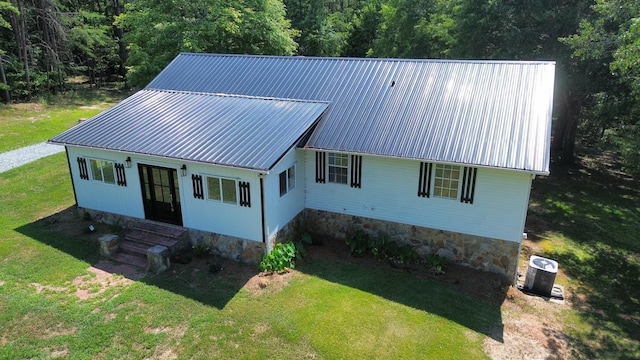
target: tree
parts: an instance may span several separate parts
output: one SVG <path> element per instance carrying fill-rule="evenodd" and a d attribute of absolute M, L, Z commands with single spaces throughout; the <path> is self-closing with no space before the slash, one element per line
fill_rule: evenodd
<path fill-rule="evenodd" d="M 378 30 L 382 22 L 381 5 L 381 0 L 369 0 L 362 9 L 356 11 L 352 24 L 352 30 L 349 34 L 346 40 L 346 45 L 342 55 L 352 57 L 364 57 L 369 55 L 372 51 L 377 35 Z"/>
<path fill-rule="evenodd" d="M 296 43 L 292 40 L 296 33 L 285 18 L 284 6 L 280 0 L 232 0 L 228 1 L 216 0 L 205 0 L 197 2 L 186 2 L 175 0 L 139 0 L 125 5 L 126 11 L 117 17 L 116 24 L 125 30 L 124 38 L 128 45 L 128 78 L 133 86 L 141 86 L 147 83 L 167 65 L 178 53 L 184 51 L 292 55 L 296 48 Z"/>
<path fill-rule="evenodd" d="M 586 69 L 591 85 L 589 89 L 589 106 L 586 119 L 595 118 L 600 119 L 597 125 L 601 128 L 600 134 L 604 134 L 606 129 L 613 129 L 623 155 L 623 159 L 629 168 L 636 172 L 640 172 L 640 124 L 638 117 L 640 110 L 640 3 L 618 0 L 597 0 L 592 7 L 593 13 L 581 20 L 577 32 L 560 40 L 573 50 L 573 58 Z"/>
<path fill-rule="evenodd" d="M 9 102 L 11 99 L 9 90 L 11 89 L 7 82 L 4 64 L 5 61 L 4 58 L 6 54 L 5 50 L 0 50 L 0 82 L 1 80 L 0 89 L 2 92 L 2 98 L 3 102 Z M 10 14 L 17 15 L 19 12 L 17 8 L 7 1 L 0 1 L 0 28 L 8 29 L 11 30 L 11 23 L 4 17 Z"/>
<path fill-rule="evenodd" d="M 382 20 L 370 55 L 381 57 L 421 58 L 440 58 L 447 57 L 449 50 L 454 42 L 450 29 L 453 24 L 450 14 L 451 2 L 444 0 L 389 0 L 382 3 L 381 8 Z"/>

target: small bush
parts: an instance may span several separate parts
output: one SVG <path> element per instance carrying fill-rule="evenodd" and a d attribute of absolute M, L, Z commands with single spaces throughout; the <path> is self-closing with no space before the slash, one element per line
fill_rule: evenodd
<path fill-rule="evenodd" d="M 381 261 L 386 259 L 399 264 L 413 264 L 417 262 L 418 256 L 414 249 L 409 245 L 399 246 L 395 241 L 389 241 L 387 237 L 374 238 L 359 230 L 354 236 L 346 239 L 346 242 L 350 249 L 351 255 L 358 257 L 370 254 Z"/>
<path fill-rule="evenodd" d="M 304 243 L 311 244 L 312 240 L 309 234 L 305 233 L 299 241 L 294 242 L 290 240 L 285 243 L 278 243 L 268 255 L 264 256 L 259 266 L 261 271 L 270 273 L 283 271 L 287 269 L 291 269 L 295 268 L 295 260 L 300 259 L 306 256 L 306 251 L 304 247 Z"/>
<path fill-rule="evenodd" d="M 289 241 L 288 243 L 277 243 L 272 251 L 268 255 L 264 256 L 259 266 L 261 271 L 270 273 L 283 271 L 288 268 L 295 268 L 296 247 L 293 242 Z"/>
<path fill-rule="evenodd" d="M 441 256 L 436 254 L 430 254 L 426 257 L 425 262 L 425 264 L 430 267 L 432 271 L 436 274 L 443 274 L 445 268 L 447 264 L 447 258 Z"/>
<path fill-rule="evenodd" d="M 194 255 L 199 258 L 203 258 L 208 256 L 210 255 L 210 251 L 209 247 L 205 244 L 201 242 L 193 246 Z"/>
<path fill-rule="evenodd" d="M 351 255 L 358 257 L 363 256 L 369 252 L 369 243 L 370 239 L 369 235 L 359 230 L 353 237 L 347 237 L 346 242 L 349 247 Z"/>

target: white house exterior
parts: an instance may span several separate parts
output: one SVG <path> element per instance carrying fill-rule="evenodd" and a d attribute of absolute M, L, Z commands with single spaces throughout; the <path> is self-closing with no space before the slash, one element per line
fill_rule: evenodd
<path fill-rule="evenodd" d="M 78 207 L 105 215 L 105 219 L 148 219 L 187 227 L 194 243 L 205 241 L 220 253 L 241 260 L 254 260 L 280 240 L 303 230 L 316 236 L 347 237 L 360 230 L 414 246 L 420 254 L 437 253 L 474 267 L 515 276 L 532 178 L 548 174 L 554 64 L 550 62 L 467 61 L 317 58 L 226 55 L 181 54 L 147 87 L 121 103 L 51 139 L 51 143 L 65 144 Z"/>

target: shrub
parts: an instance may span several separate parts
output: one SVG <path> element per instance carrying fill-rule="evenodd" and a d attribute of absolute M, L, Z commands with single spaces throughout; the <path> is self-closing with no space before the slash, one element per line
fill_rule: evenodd
<path fill-rule="evenodd" d="M 374 238 L 359 230 L 354 236 L 346 239 L 346 242 L 350 249 L 351 255 L 358 257 L 370 254 L 379 260 L 389 260 L 401 264 L 412 264 L 417 262 L 418 256 L 414 249 L 409 245 L 399 246 L 395 241 L 389 241 L 387 237 L 382 237 Z"/>
<path fill-rule="evenodd" d="M 272 251 L 268 255 L 264 256 L 259 266 L 261 271 L 270 273 L 283 271 L 288 268 L 295 268 L 296 245 L 290 241 L 288 243 L 277 243 Z"/>
<path fill-rule="evenodd" d="M 270 273 L 283 271 L 287 269 L 291 269 L 295 268 L 295 259 L 300 259 L 307 255 L 304 247 L 304 243 L 311 244 L 312 240 L 309 234 L 305 233 L 299 241 L 294 242 L 290 240 L 285 243 L 278 243 L 268 255 L 264 256 L 259 266 L 261 271 Z"/>
<path fill-rule="evenodd" d="M 209 247 L 205 244 L 201 242 L 193 246 L 194 255 L 199 258 L 203 258 L 208 256 L 210 251 Z"/>
<path fill-rule="evenodd" d="M 436 274 L 443 274 L 444 272 L 444 268 L 446 267 L 447 263 L 447 258 L 432 253 L 427 256 L 425 260 L 425 264 L 430 267 L 432 271 Z"/>

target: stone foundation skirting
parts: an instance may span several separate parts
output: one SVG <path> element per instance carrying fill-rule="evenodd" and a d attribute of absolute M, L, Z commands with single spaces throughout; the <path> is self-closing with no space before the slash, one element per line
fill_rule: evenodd
<path fill-rule="evenodd" d="M 422 258 L 434 253 L 447 258 L 449 261 L 481 270 L 504 274 L 510 281 L 515 282 L 520 248 L 520 243 L 429 228 L 324 211 L 320 210 L 306 209 L 280 229 L 264 243 L 240 238 L 187 228 L 190 242 L 194 246 L 203 242 L 208 246 L 212 254 L 247 263 L 256 264 L 260 262 L 268 247 L 272 249 L 276 243 L 301 239 L 303 233 L 308 233 L 315 239 L 331 238 L 343 241 L 361 231 L 372 237 L 385 237 L 399 245 L 411 245 Z M 125 229 L 130 227 L 133 223 L 142 219 L 87 209 L 79 208 L 80 217 L 87 213 L 96 221 L 119 226 Z"/>
<path fill-rule="evenodd" d="M 335 238 L 341 240 L 345 240 L 360 231 L 365 233 L 372 237 L 384 237 L 401 245 L 409 244 L 415 249 L 419 256 L 425 257 L 430 254 L 437 254 L 446 258 L 450 261 L 477 269 L 504 274 L 512 283 L 516 277 L 520 245 L 516 242 L 502 240 L 410 225 L 318 210 L 305 209 L 301 215 L 301 223 L 305 231 L 314 237 L 323 238 Z"/>
<path fill-rule="evenodd" d="M 192 245 L 196 245 L 202 243 L 208 247 L 213 254 L 226 258 L 251 264 L 257 264 L 261 261 L 262 257 L 265 252 L 265 243 L 224 235 L 198 230 L 188 228 L 189 235 Z"/>
<path fill-rule="evenodd" d="M 189 241 L 193 247 L 200 243 L 204 243 L 210 250 L 212 254 L 226 258 L 251 264 L 257 264 L 261 261 L 262 257 L 265 252 L 265 244 L 260 242 L 193 229 L 184 227 L 187 231 Z M 124 230 L 130 229 L 135 222 L 145 221 L 146 220 L 107 212 L 78 207 L 78 212 L 80 217 L 90 216 L 92 220 L 97 222 L 111 225 Z M 286 231 L 292 231 L 288 225 Z"/>

